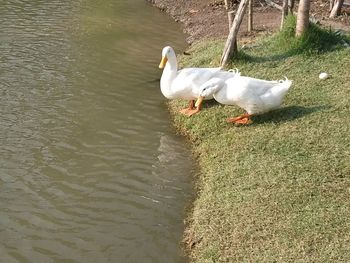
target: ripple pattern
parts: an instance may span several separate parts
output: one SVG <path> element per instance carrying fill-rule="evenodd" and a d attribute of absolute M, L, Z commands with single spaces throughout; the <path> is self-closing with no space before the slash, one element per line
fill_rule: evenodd
<path fill-rule="evenodd" d="M 191 171 L 190 154 L 180 139 L 173 134 L 158 83 L 160 75 L 157 68 L 161 47 L 169 43 L 179 48 L 183 46 L 183 37 L 178 28 L 164 15 L 146 4 L 143 0 L 70 1 L 66 0 L 37 1 L 9 0 L 0 5 L 0 188 L 0 251 L 3 262 L 184 262 L 179 243 L 182 235 L 184 210 L 191 193 L 190 177 Z"/>

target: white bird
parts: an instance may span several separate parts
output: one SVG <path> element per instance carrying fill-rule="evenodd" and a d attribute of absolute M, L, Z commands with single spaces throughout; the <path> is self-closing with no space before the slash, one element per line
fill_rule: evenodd
<path fill-rule="evenodd" d="M 226 121 L 233 123 L 246 124 L 250 123 L 250 117 L 253 115 L 261 114 L 277 108 L 282 104 L 284 98 L 292 83 L 292 81 L 287 79 L 278 81 L 270 81 L 241 76 L 238 74 L 224 81 L 219 78 L 213 78 L 206 84 L 208 85 L 202 87 L 201 93 L 195 105 L 197 106 L 201 104 L 203 99 L 208 96 L 213 96 L 215 100 L 222 104 L 229 105 L 236 105 L 244 109 L 246 113 L 234 118 L 230 118 Z"/>
<path fill-rule="evenodd" d="M 212 78 L 215 77 L 224 80 L 235 75 L 237 73 L 225 71 L 220 68 L 186 68 L 179 70 L 175 53 L 173 49 L 169 46 L 163 48 L 162 53 L 162 58 L 158 68 L 164 69 L 161 77 L 160 84 L 161 91 L 164 96 L 169 99 L 184 99 L 190 101 L 188 108 L 183 109 L 180 112 L 189 116 L 198 113 L 201 109 L 201 105 L 195 108 L 195 101 L 200 95 L 203 85 Z M 207 95 L 205 99 L 212 99 L 212 96 Z"/>

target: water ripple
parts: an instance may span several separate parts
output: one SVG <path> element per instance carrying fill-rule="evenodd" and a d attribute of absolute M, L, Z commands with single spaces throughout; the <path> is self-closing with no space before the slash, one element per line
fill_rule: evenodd
<path fill-rule="evenodd" d="M 183 211 L 190 192 L 190 166 L 189 153 L 178 138 L 172 134 L 163 98 L 159 90 L 159 73 L 157 66 L 161 47 L 167 44 L 182 46 L 183 35 L 174 33 L 180 30 L 157 10 L 150 7 L 142 0 L 95 1 L 41 0 L 36 1 L 12 0 L 0 4 L 0 145 L 0 211 L 0 251 L 2 262 L 184 262 L 178 244 L 181 238 Z"/>

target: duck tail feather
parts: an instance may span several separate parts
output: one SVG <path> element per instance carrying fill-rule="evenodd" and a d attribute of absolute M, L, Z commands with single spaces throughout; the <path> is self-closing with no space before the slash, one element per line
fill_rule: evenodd
<path fill-rule="evenodd" d="M 292 80 L 289 80 L 285 75 L 285 79 L 283 80 L 279 80 L 279 83 L 283 85 L 279 85 L 283 87 L 284 87 L 288 90 L 292 84 Z"/>

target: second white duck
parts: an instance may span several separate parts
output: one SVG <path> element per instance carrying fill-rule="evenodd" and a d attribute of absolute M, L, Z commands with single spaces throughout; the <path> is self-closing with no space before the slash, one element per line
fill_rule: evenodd
<path fill-rule="evenodd" d="M 241 76 L 238 74 L 226 80 L 223 80 L 219 78 L 213 78 L 202 87 L 201 93 L 196 103 L 197 107 L 201 104 L 203 99 L 208 96 L 213 96 L 215 100 L 222 104 L 229 105 L 236 105 L 244 109 L 246 113 L 234 118 L 230 118 L 226 121 L 233 123 L 246 124 L 250 123 L 250 116 L 264 113 L 277 108 L 282 104 L 284 98 L 292 83 L 292 81 L 287 79 L 278 81 L 270 81 Z"/>

